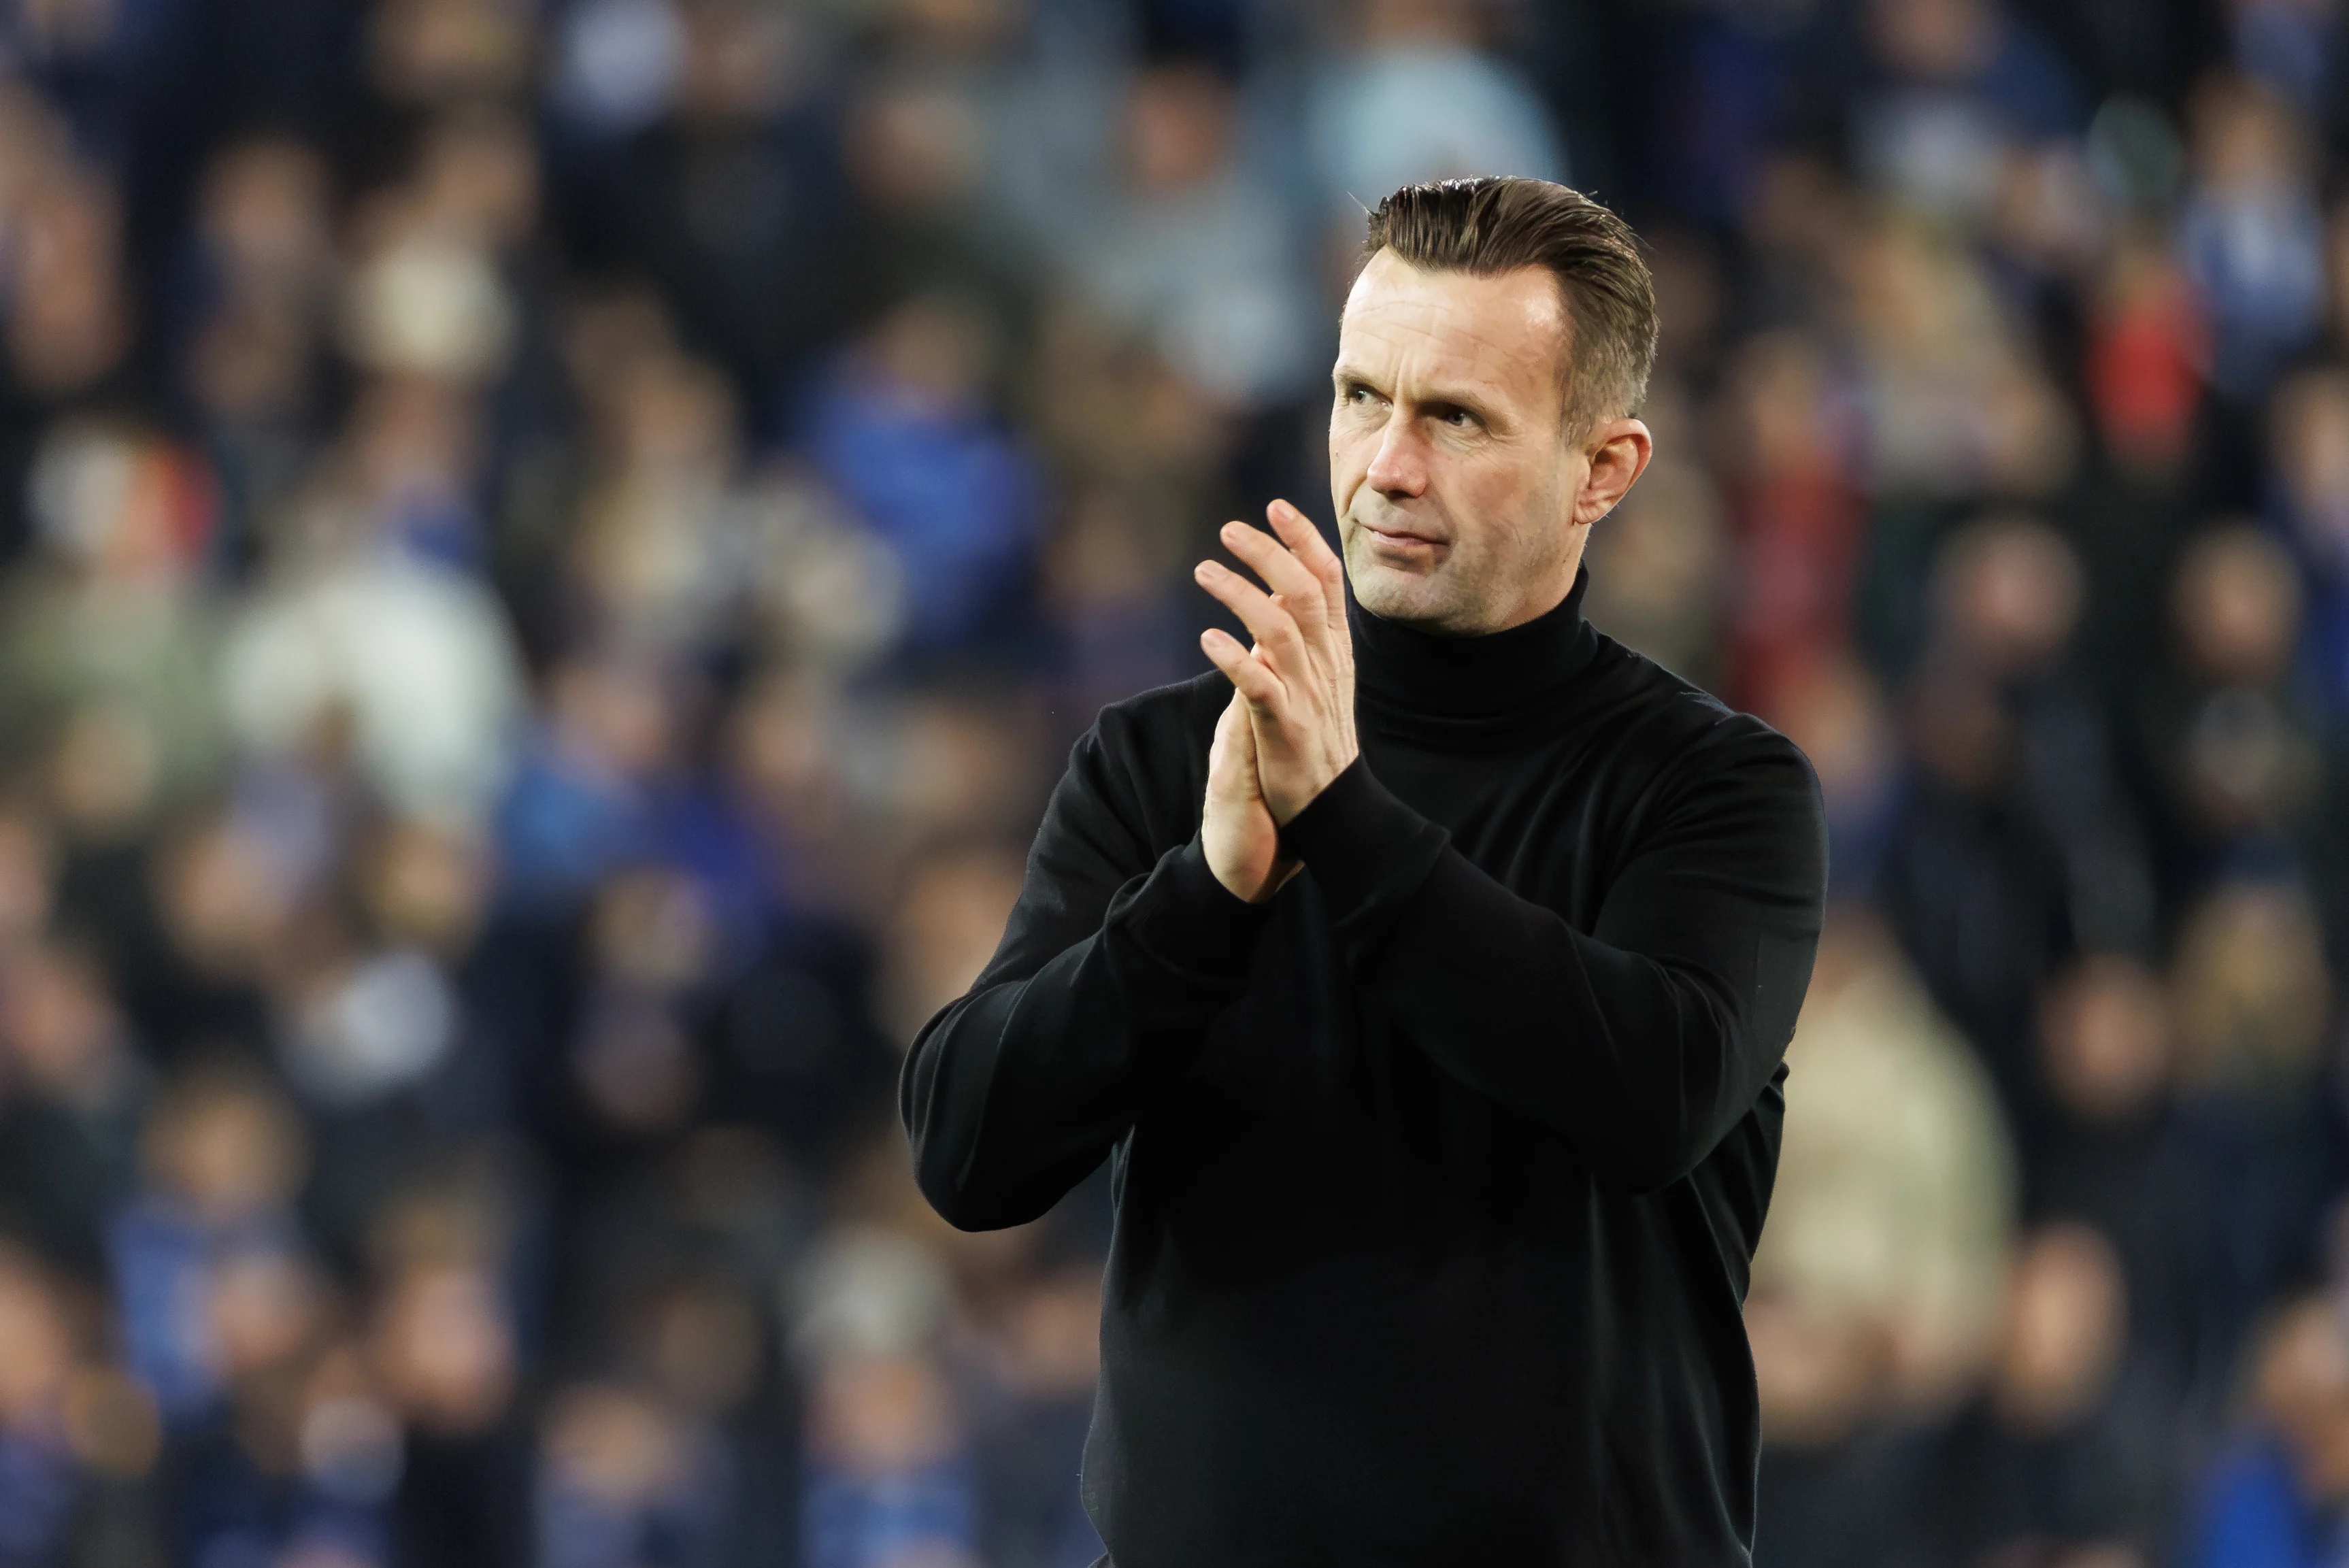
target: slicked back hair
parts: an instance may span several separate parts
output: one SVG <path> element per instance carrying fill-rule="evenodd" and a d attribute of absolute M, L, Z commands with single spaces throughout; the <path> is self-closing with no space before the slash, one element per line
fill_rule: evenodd
<path fill-rule="evenodd" d="M 1562 349 L 1566 425 L 1570 438 L 1579 439 L 1601 420 L 1639 412 L 1657 350 L 1658 323 L 1651 276 L 1630 227 L 1609 209 L 1577 191 L 1548 181 L 1521 177 L 1481 177 L 1405 186 L 1385 198 L 1369 216 L 1364 259 L 1388 248 L 1415 268 L 1490 276 L 1536 265 L 1557 277 L 1567 308 L 1569 339 Z"/>

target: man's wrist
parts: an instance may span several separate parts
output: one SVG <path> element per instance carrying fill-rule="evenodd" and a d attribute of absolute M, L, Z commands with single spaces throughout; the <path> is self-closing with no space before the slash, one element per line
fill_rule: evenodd
<path fill-rule="evenodd" d="M 1282 849 L 1306 864 L 1339 917 L 1373 903 L 1413 892 L 1450 841 L 1445 831 L 1388 791 L 1359 755 L 1280 830 Z"/>
<path fill-rule="evenodd" d="M 1146 889 L 1137 913 L 1154 934 L 1154 940 L 1188 966 L 1214 970 L 1243 964 L 1269 913 L 1269 902 L 1252 903 L 1227 888 L 1212 867 L 1200 837 L 1196 836 L 1164 857 Z"/>
<path fill-rule="evenodd" d="M 1260 882 L 1252 883 L 1243 871 L 1219 862 L 1216 853 L 1206 849 L 1202 844 L 1201 858 L 1209 874 L 1221 890 L 1248 906 L 1257 906 L 1270 903 L 1301 867 L 1292 857 L 1286 857 L 1275 862 Z"/>
<path fill-rule="evenodd" d="M 1285 830 L 1288 824 L 1308 810 L 1347 773 L 1356 768 L 1361 762 L 1361 754 L 1358 748 L 1335 772 L 1311 793 L 1297 803 L 1285 813 L 1274 811 L 1276 825 Z"/>

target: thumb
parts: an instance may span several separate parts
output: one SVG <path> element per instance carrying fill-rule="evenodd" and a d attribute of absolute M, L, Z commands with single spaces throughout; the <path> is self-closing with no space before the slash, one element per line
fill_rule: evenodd
<path fill-rule="evenodd" d="M 1254 714 L 1245 696 L 1236 691 L 1232 703 L 1227 707 L 1224 717 L 1231 723 L 1233 730 L 1235 758 L 1246 769 L 1252 779 L 1256 772 L 1258 748 Z"/>
<path fill-rule="evenodd" d="M 1209 789 L 1211 793 L 1229 793 L 1243 773 L 1253 771 L 1254 738 L 1242 707 L 1242 700 L 1237 693 L 1217 718 L 1209 756 Z"/>
<path fill-rule="evenodd" d="M 1237 692 L 1218 719 L 1209 758 L 1208 793 L 1237 801 L 1257 800 L 1261 795 L 1257 757 L 1257 743 L 1246 698 Z"/>

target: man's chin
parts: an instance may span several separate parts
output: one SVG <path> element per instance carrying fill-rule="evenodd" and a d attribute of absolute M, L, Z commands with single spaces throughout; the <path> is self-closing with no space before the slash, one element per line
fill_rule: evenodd
<path fill-rule="evenodd" d="M 1350 571 L 1354 597 L 1363 609 L 1384 619 L 1422 625 L 1431 630 L 1441 630 L 1459 615 L 1454 586 L 1441 571 L 1415 572 L 1372 561 Z"/>

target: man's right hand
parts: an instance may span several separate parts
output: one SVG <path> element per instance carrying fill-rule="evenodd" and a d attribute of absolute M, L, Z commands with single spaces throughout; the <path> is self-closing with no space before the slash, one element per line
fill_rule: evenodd
<path fill-rule="evenodd" d="M 1201 830 L 1203 848 L 1210 869 L 1223 886 L 1246 902 L 1258 903 L 1269 900 L 1299 868 L 1299 861 L 1281 853 L 1278 829 L 1262 796 L 1253 730 L 1244 700 L 1237 691 L 1218 720 L 1211 748 Z"/>

